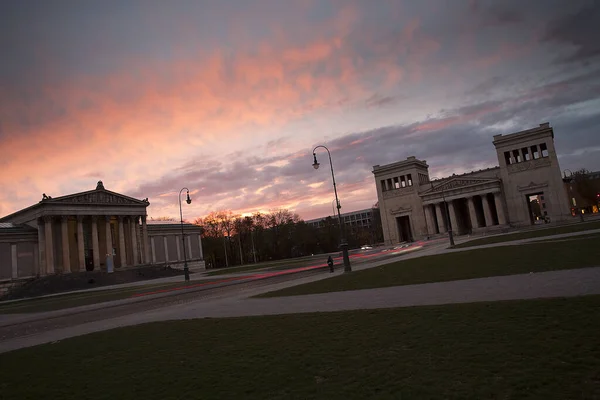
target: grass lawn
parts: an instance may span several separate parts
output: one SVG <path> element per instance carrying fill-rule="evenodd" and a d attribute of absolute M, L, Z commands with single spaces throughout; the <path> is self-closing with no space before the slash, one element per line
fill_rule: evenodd
<path fill-rule="evenodd" d="M 395 286 L 495 276 L 596 266 L 600 266 L 600 252 L 597 245 L 597 240 L 588 238 L 577 241 L 526 244 L 513 246 L 503 246 L 481 249 L 468 250 L 399 261 L 377 267 L 336 276 L 318 281 L 262 294 L 255 297 L 275 297 Z"/>
<path fill-rule="evenodd" d="M 600 348 L 597 335 L 600 330 L 600 318 L 593 318 L 600 307 L 600 295 L 579 298 L 467 304 L 429 307 L 222 319 L 203 319 L 154 323 L 93 334 L 0 355 L 0 392 L 5 399 L 246 399 L 501 399 L 591 399 L 600 397 Z"/>
<path fill-rule="evenodd" d="M 600 229 L 600 221 L 597 222 L 581 223 L 550 228 L 536 229 L 528 231 L 509 234 L 486 237 L 469 241 L 455 246 L 455 248 L 465 248 L 470 247 L 517 240 L 534 238 L 553 235 L 561 234 L 584 231 L 587 230 Z"/>
<path fill-rule="evenodd" d="M 123 288 L 65 294 L 56 296 L 30 299 L 8 303 L 0 303 L 0 314 L 26 313 L 43 312 L 80 306 L 128 298 L 135 294 L 158 290 L 187 286 L 182 278 L 182 282 L 163 284 L 154 284 Z M 195 285 L 203 281 L 196 281 L 186 284 L 189 285 Z"/>

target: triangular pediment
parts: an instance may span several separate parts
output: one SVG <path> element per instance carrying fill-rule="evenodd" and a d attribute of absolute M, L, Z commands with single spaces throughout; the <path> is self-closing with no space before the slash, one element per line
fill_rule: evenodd
<path fill-rule="evenodd" d="M 98 189 L 90 191 L 72 194 L 55 198 L 50 197 L 42 199 L 41 203 L 48 204 L 66 204 L 105 205 L 145 206 L 149 205 L 148 199 L 140 200 L 103 189 Z"/>
<path fill-rule="evenodd" d="M 438 183 L 433 183 L 433 186 L 424 192 L 420 193 L 423 195 L 436 193 L 440 193 L 443 191 L 447 191 L 458 188 L 475 187 L 479 185 L 487 184 L 492 183 L 498 183 L 501 181 L 497 178 L 486 178 L 464 177 L 457 177 L 453 178 L 450 178 Z"/>

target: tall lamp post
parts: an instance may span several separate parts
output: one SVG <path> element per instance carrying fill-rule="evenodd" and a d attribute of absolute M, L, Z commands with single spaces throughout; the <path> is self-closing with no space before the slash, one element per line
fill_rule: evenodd
<path fill-rule="evenodd" d="M 185 240 L 183 222 L 182 212 L 181 197 L 183 190 L 187 190 L 187 196 L 186 200 L 187 204 L 191 204 L 191 199 L 189 193 L 189 189 L 185 187 L 180 190 L 179 195 L 180 217 L 182 237 L 183 250 L 184 258 L 184 274 L 186 282 L 190 280 L 189 275 L 189 270 L 188 266 L 187 259 L 185 244 Z"/>
<path fill-rule="evenodd" d="M 449 211 L 447 203 L 445 197 L 445 193 L 442 185 L 441 187 L 444 206 L 445 212 L 445 222 L 448 230 L 448 234 L 451 248 L 455 246 L 454 238 L 453 237 L 453 233 L 449 218 Z M 430 179 L 431 187 L 433 190 L 433 181 L 439 179 L 435 177 L 431 178 Z"/>
<path fill-rule="evenodd" d="M 313 165 L 314 169 L 318 169 L 320 164 L 318 163 L 315 152 L 317 148 L 323 148 L 327 151 L 329 158 L 332 176 L 333 185 L 335 197 L 337 211 L 339 224 L 340 228 L 340 246 L 342 250 L 344 267 L 344 272 L 350 272 L 352 271 L 349 258 L 348 249 L 348 245 L 346 241 L 344 232 L 344 228 L 341 217 L 340 210 L 341 206 L 338 198 L 333 167 L 332 162 L 331 155 L 329 150 L 326 146 L 320 145 L 313 148 L 313 155 L 314 161 Z"/>
<path fill-rule="evenodd" d="M 577 207 L 575 197 L 574 197 L 572 185 L 577 182 L 574 180 L 572 170 L 566 169 L 563 172 L 563 179 L 567 180 L 568 178 L 569 188 L 569 192 L 571 197 L 571 201 L 577 213 L 579 214 L 580 222 L 584 222 L 584 219 L 583 214 L 580 207 Z M 567 178 L 566 172 L 568 171 L 569 173 L 569 177 Z"/>

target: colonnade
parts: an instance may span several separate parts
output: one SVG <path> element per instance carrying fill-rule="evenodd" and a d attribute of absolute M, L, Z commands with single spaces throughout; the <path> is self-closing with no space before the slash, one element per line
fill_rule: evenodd
<path fill-rule="evenodd" d="M 471 229 L 476 229 L 498 225 L 505 225 L 507 222 L 501 193 L 495 192 L 493 195 L 493 204 L 487 193 L 473 195 L 468 197 L 460 198 L 439 202 L 431 203 L 424 205 L 424 209 L 428 232 L 431 234 L 441 233 L 445 233 L 449 230 L 447 224 L 448 218 L 453 231 L 457 232 L 459 225 L 459 218 L 458 201 L 463 200 L 467 201 L 468 215 Z M 482 213 L 478 211 L 476 204 L 480 203 L 476 197 L 481 197 Z M 447 215 L 445 210 L 444 204 L 447 204 Z"/>
<path fill-rule="evenodd" d="M 106 257 L 118 257 L 113 261 L 117 267 L 133 266 L 150 262 L 148 243 L 148 230 L 146 222 L 146 216 L 100 215 L 78 215 L 74 216 L 64 215 L 57 216 L 46 216 L 38 219 L 38 236 L 40 263 L 40 274 L 44 275 L 58 272 L 67 273 L 89 269 L 100 270 L 101 265 L 105 265 Z"/>

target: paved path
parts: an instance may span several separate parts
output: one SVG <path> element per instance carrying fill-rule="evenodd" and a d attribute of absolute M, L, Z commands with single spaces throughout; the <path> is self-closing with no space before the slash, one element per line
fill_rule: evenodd
<path fill-rule="evenodd" d="M 246 297 L 279 288 L 274 287 L 250 289 L 233 297 L 204 302 L 200 301 L 181 305 L 177 305 L 127 316 L 80 325 L 0 342 L 0 352 L 61 340 L 71 337 L 114 328 L 156 321 L 211 317 L 232 317 L 347 310 L 384 308 L 507 300 L 580 296 L 600 293 L 600 267 L 526 274 L 404 286 L 288 297 L 257 299 L 250 299 Z M 288 281 L 280 286 L 290 285 Z M 294 280 L 293 284 L 302 283 Z"/>
<path fill-rule="evenodd" d="M 185 304 L 166 307 L 50 331 L 0 342 L 0 352 L 56 341 L 75 336 L 119 327 L 164 320 L 212 317 L 226 317 L 365 309 L 487 301 L 576 296 L 600 293 L 600 268 L 586 268 L 582 269 L 558 271 L 427 284 L 290 297 L 262 299 L 249 299 L 248 296 L 327 278 L 333 275 L 326 273 L 271 285 L 264 287 L 241 290 L 230 297 L 195 301 Z M 428 243 L 426 247 L 393 259 L 388 258 L 354 265 L 353 270 L 367 269 L 399 260 L 458 251 L 467 251 L 479 248 L 521 244 L 537 241 L 543 238 L 533 238 L 462 249 L 447 249 L 447 242 L 443 239 Z M 596 229 L 585 231 L 544 237 L 543 239 L 559 239 L 600 232 Z M 0 319 L 0 325 L 31 317 L 30 315 L 7 315 Z M 334 275 L 343 273 L 340 268 Z"/>

